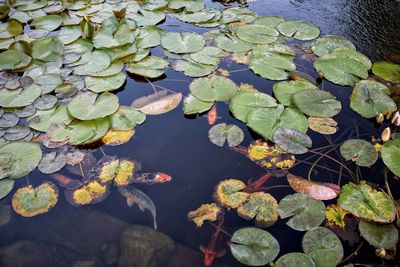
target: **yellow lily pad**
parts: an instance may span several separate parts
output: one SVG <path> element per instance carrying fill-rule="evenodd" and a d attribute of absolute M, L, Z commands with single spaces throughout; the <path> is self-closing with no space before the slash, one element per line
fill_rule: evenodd
<path fill-rule="evenodd" d="M 116 146 L 124 144 L 128 142 L 132 137 L 135 133 L 135 129 L 123 130 L 116 130 L 110 129 L 105 136 L 102 137 L 101 140 L 103 143 L 109 146 Z"/>
<path fill-rule="evenodd" d="M 197 209 L 188 213 L 188 219 L 192 220 L 196 225 L 197 227 L 201 227 L 203 225 L 204 221 L 216 221 L 218 216 L 221 212 L 221 210 L 216 203 L 213 203 L 209 204 L 203 204 Z"/>
<path fill-rule="evenodd" d="M 231 208 L 237 208 L 248 200 L 250 194 L 243 192 L 239 192 L 246 187 L 246 184 L 240 180 L 234 179 L 228 179 L 220 182 L 215 189 L 214 198 L 218 204 L 224 207 Z"/>
<path fill-rule="evenodd" d="M 267 142 L 260 140 L 256 140 L 248 147 L 247 152 L 249 158 L 254 162 L 262 167 L 268 169 L 275 168 L 284 169 L 288 169 L 292 167 L 295 163 L 295 156 L 284 151 L 280 147 L 276 145 L 271 145 Z"/>

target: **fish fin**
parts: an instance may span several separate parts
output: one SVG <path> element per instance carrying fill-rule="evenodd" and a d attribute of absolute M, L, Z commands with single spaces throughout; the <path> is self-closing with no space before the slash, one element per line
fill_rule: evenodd
<path fill-rule="evenodd" d="M 143 213 L 145 210 L 145 208 L 142 204 L 138 203 L 139 210 L 140 209 Z"/>
<path fill-rule="evenodd" d="M 207 248 L 202 245 L 201 244 L 199 248 L 202 253 L 206 254 L 207 252 Z"/>
<path fill-rule="evenodd" d="M 224 249 L 222 250 L 221 250 L 216 253 L 216 257 L 221 257 L 225 255 L 226 254 L 226 250 Z"/>
<path fill-rule="evenodd" d="M 135 201 L 133 198 L 129 197 L 126 198 L 127 202 L 127 204 L 130 208 L 131 207 L 134 205 Z"/>

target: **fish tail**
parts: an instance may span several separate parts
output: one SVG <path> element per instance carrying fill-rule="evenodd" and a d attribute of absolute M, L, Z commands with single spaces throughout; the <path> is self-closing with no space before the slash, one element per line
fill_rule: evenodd
<path fill-rule="evenodd" d="M 154 229 L 157 230 L 157 223 L 156 218 L 154 215 L 153 217 Z"/>

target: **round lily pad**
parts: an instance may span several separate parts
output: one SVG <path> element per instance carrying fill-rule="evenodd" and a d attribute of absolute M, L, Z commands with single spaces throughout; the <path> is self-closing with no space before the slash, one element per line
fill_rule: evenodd
<path fill-rule="evenodd" d="M 300 193 L 296 193 L 285 197 L 280 201 L 278 210 L 279 216 L 283 219 L 291 217 L 287 223 L 287 225 L 294 229 L 298 231 L 306 231 L 318 226 L 322 223 L 325 218 L 325 206 L 323 202 L 318 200 L 311 199 L 308 195 Z"/>
<path fill-rule="evenodd" d="M 126 106 L 120 106 L 118 110 L 113 114 L 111 116 L 111 122 L 112 126 L 111 126 L 113 130 L 127 130 L 131 129 L 137 125 L 137 124 L 141 124 L 145 121 L 146 117 L 147 116 L 143 113 L 133 108 Z"/>
<path fill-rule="evenodd" d="M 14 71 L 27 67 L 31 63 L 32 59 L 31 57 L 18 50 L 7 50 L 5 51 L 0 53 L 0 71 L 6 70 L 10 70 Z"/>
<path fill-rule="evenodd" d="M 56 151 L 45 154 L 44 154 L 38 166 L 38 168 L 42 173 L 47 174 L 55 173 L 62 169 L 66 164 L 66 155 L 63 153 L 58 153 Z"/>
<path fill-rule="evenodd" d="M 345 210 L 349 211 L 351 213 L 355 216 L 362 219 L 378 223 L 390 223 L 395 219 L 396 215 L 396 210 L 395 206 L 389 196 L 385 193 L 381 191 L 377 191 L 363 181 L 359 184 L 350 183 L 343 186 L 342 191 L 339 197 L 338 202 L 339 206 Z"/>
<path fill-rule="evenodd" d="M 230 147 L 238 146 L 242 142 L 244 138 L 244 134 L 243 132 L 238 126 L 224 123 L 219 124 L 215 125 L 209 130 L 208 136 L 211 142 L 216 145 L 221 147 L 227 142 Z"/>
<path fill-rule="evenodd" d="M 165 32 L 161 39 L 161 43 L 162 47 L 171 52 L 179 54 L 182 53 L 192 53 L 200 51 L 204 47 L 205 43 L 204 38 L 200 35 L 196 33 L 180 32 Z"/>
<path fill-rule="evenodd" d="M 126 70 L 131 73 L 142 76 L 150 78 L 156 78 L 164 74 L 166 70 L 168 65 L 168 61 L 160 57 L 153 56 L 149 56 L 137 62 L 129 62 L 127 65 Z"/>
<path fill-rule="evenodd" d="M 399 234 L 397 228 L 392 224 L 381 224 L 371 223 L 364 221 L 359 221 L 359 230 L 361 235 L 368 243 L 377 248 L 390 249 L 396 247 L 398 240 L 398 236 Z"/>
<path fill-rule="evenodd" d="M 39 110 L 32 116 L 28 119 L 28 123 L 29 127 L 38 131 L 45 132 L 46 132 L 53 123 L 59 123 L 67 125 L 73 120 L 73 117 L 68 113 L 67 108 L 67 107 L 63 105 L 58 105 L 60 106 L 47 110 Z"/>
<path fill-rule="evenodd" d="M 390 94 L 390 90 L 385 85 L 375 81 L 369 80 L 362 80 L 356 84 L 353 90 L 350 100 L 350 107 L 359 114 L 364 117 L 369 119 L 374 117 L 381 113 L 384 114 L 398 110 L 395 102 L 391 99 Z"/>
<path fill-rule="evenodd" d="M 92 180 L 84 185 L 73 190 L 65 190 L 64 192 L 67 200 L 71 205 L 75 206 L 79 206 L 98 203 L 104 200 L 108 195 L 110 191 L 107 185 L 102 185 L 96 180 Z"/>
<path fill-rule="evenodd" d="M 135 173 L 135 172 L 139 171 L 141 167 L 140 163 L 137 162 L 132 160 L 128 160 L 124 159 L 126 160 L 120 160 L 120 163 L 119 168 L 117 174 L 114 179 L 114 184 L 117 186 L 125 186 L 131 183 L 131 179 Z"/>
<path fill-rule="evenodd" d="M 337 122 L 331 118 L 311 117 L 309 117 L 308 120 L 309 128 L 314 131 L 319 133 L 328 135 L 333 134 L 334 134 L 338 131 Z"/>
<path fill-rule="evenodd" d="M 67 107 L 69 112 L 72 116 L 81 120 L 91 120 L 99 118 L 105 117 L 116 112 L 119 106 L 119 100 L 117 96 L 111 93 L 105 92 L 99 95 L 90 91 L 79 94 L 73 98 Z"/>
<path fill-rule="evenodd" d="M 14 193 L 12 201 L 12 206 L 15 212 L 25 217 L 32 217 L 41 214 L 46 213 L 55 206 L 58 200 L 58 189 L 53 183 L 49 182 L 45 182 L 35 188 L 31 185 L 24 187 L 20 188 Z"/>
<path fill-rule="evenodd" d="M 86 76 L 85 79 L 85 84 L 86 88 L 94 92 L 99 93 L 107 91 L 110 91 L 118 89 L 123 85 L 126 80 L 126 74 L 123 72 L 118 72 L 120 73 L 114 75 L 103 77 L 96 77 Z"/>
<path fill-rule="evenodd" d="M 301 81 L 295 80 L 297 81 L 285 81 L 273 84 L 273 91 L 274 95 L 278 101 L 282 104 L 286 106 L 293 106 L 293 104 L 291 98 L 294 93 L 304 90 L 311 89 L 318 89 L 316 86 L 309 82 Z"/>
<path fill-rule="evenodd" d="M 2 199 L 8 195 L 12 190 L 14 187 L 15 180 L 6 179 L 4 180 L 0 180 L 0 199 Z M 1 171 L 1 167 L 0 165 L 0 169 Z"/>
<path fill-rule="evenodd" d="M 135 132 L 135 129 L 123 130 L 116 130 L 110 129 L 101 139 L 101 140 L 105 145 L 112 146 L 116 146 L 124 144 L 130 141 L 130 139 L 134 136 Z"/>
<path fill-rule="evenodd" d="M 275 262 L 275 267 L 290 267 L 294 266 L 311 267 L 315 267 L 317 266 L 311 257 L 307 255 L 302 253 L 293 252 L 284 255 L 278 259 L 276 263 Z"/>
<path fill-rule="evenodd" d="M 313 41 L 312 45 L 311 46 L 312 51 L 318 56 L 320 57 L 329 54 L 334 50 L 338 48 L 347 48 L 355 50 L 356 49 L 354 45 L 349 40 L 344 37 L 335 35 L 326 35 Z"/>
<path fill-rule="evenodd" d="M 340 147 L 340 153 L 346 160 L 350 160 L 355 161 L 357 165 L 361 166 L 368 167 L 372 165 L 377 161 L 378 157 L 378 153 L 375 148 L 372 144 L 364 140 L 360 139 L 349 139 L 344 142 Z"/>
<path fill-rule="evenodd" d="M 343 247 L 338 237 L 332 231 L 327 228 L 323 227 L 317 227 L 310 230 L 304 235 L 302 242 L 303 251 L 308 255 L 312 257 L 317 266 L 335 267 L 340 262 L 343 257 L 344 253 Z"/>
<path fill-rule="evenodd" d="M 237 208 L 248 200 L 250 194 L 240 191 L 247 186 L 240 180 L 234 179 L 228 179 L 222 181 L 216 186 L 214 194 L 214 198 L 218 204 L 224 207 L 231 208 Z"/>
<path fill-rule="evenodd" d="M 196 12 L 184 12 L 178 13 L 176 14 L 176 18 L 182 21 L 190 23 L 197 23 L 206 22 L 210 20 L 215 16 L 217 10 L 206 8 L 200 11 Z"/>
<path fill-rule="evenodd" d="M 328 117 L 332 117 L 336 115 L 340 112 L 342 107 L 341 103 L 337 100 L 335 96 L 330 93 L 329 92 L 317 89 L 308 89 L 306 90 L 302 90 L 293 94 L 292 97 L 292 101 L 297 108 L 302 112 L 309 116 Z"/>
<path fill-rule="evenodd" d="M 230 36 L 222 34 L 219 34 L 214 37 L 215 44 L 221 49 L 227 52 L 237 52 L 235 53 L 242 52 L 246 52 L 252 49 L 253 48 L 253 44 L 248 43 L 234 36 Z"/>
<path fill-rule="evenodd" d="M 250 160 L 251 160 L 260 166 L 267 169 L 273 169 L 277 168 L 282 169 L 289 169 L 294 165 L 296 161 L 295 156 L 284 151 L 277 145 L 272 145 L 267 142 L 260 140 L 256 140 L 250 144 L 247 150 L 247 154 Z"/>
<path fill-rule="evenodd" d="M 0 176 L 0 177 L 19 178 L 24 176 L 28 174 L 37 167 L 42 157 L 42 152 L 39 145 L 33 142 L 10 142 L 0 147 L 0 155 L 8 155 L 8 160 L 0 162 L 0 168 L 3 168 L 4 172 Z"/>
<path fill-rule="evenodd" d="M 30 84 L 25 87 L 21 87 L 17 89 L 13 90 L 3 89 L 0 90 L 0 106 L 5 107 L 24 107 L 30 105 L 40 96 L 42 91 L 40 87 L 34 84 Z"/>
<path fill-rule="evenodd" d="M 312 40 L 318 37 L 320 33 L 320 29 L 311 23 L 299 20 L 287 20 L 277 25 L 277 28 L 281 34 L 286 35 L 284 36 L 292 37 L 299 40 Z"/>
<path fill-rule="evenodd" d="M 382 159 L 385 164 L 394 174 L 399 175 L 400 175 L 400 139 L 396 139 L 392 140 L 386 141 L 381 150 Z"/>
<path fill-rule="evenodd" d="M 277 40 L 277 36 L 279 35 L 278 31 L 273 28 L 263 25 L 252 24 L 250 25 L 245 25 L 239 26 L 236 30 L 236 35 L 242 40 L 250 43 L 259 44 L 266 44 L 275 42 Z"/>
<path fill-rule="evenodd" d="M 251 266 L 263 266 L 271 262 L 275 259 L 278 254 L 280 249 L 278 241 L 269 233 L 267 231 L 251 227 L 246 228 L 242 228 L 236 231 L 233 235 L 231 239 L 232 244 L 230 246 L 232 254 L 238 261 L 246 265 Z"/>
<path fill-rule="evenodd" d="M 222 50 L 216 47 L 208 46 L 206 46 L 201 50 L 195 53 L 192 53 L 189 55 L 191 59 L 197 62 L 197 63 L 209 65 L 218 65 L 220 61 L 220 56 L 223 54 Z"/>
<path fill-rule="evenodd" d="M 398 64 L 393 63 L 384 61 L 379 61 L 381 62 L 375 62 L 372 67 L 372 72 L 376 75 L 388 81 L 395 83 L 399 83 L 400 81 L 400 65 Z"/>
<path fill-rule="evenodd" d="M 371 69 L 372 63 L 368 57 L 361 53 L 353 49 L 349 48 L 337 48 L 328 54 L 321 57 L 321 58 L 325 59 L 340 58 L 345 58 L 357 61 L 363 65 L 367 70 Z"/>
<path fill-rule="evenodd" d="M 211 102 L 214 101 L 224 101 L 228 100 L 235 95 L 237 91 L 237 87 L 234 82 L 227 78 L 220 76 L 214 76 L 210 78 L 202 78 L 196 79 L 190 84 L 190 88 L 191 94 L 201 101 Z"/>
<path fill-rule="evenodd" d="M 310 137 L 306 134 L 297 130 L 288 128 L 278 128 L 273 135 L 273 141 L 278 145 L 284 150 L 292 154 L 303 154 L 308 152 L 308 148 L 312 147 L 312 141 Z"/>
<path fill-rule="evenodd" d="M 249 68 L 255 73 L 259 75 L 264 78 L 272 80 L 283 80 L 287 79 L 288 75 L 287 71 L 293 71 L 297 68 L 293 62 L 293 57 L 289 55 L 277 53 L 278 52 L 268 52 L 258 53 L 254 52 L 254 53 L 250 60 L 249 64 Z"/>
<path fill-rule="evenodd" d="M 267 193 L 263 192 L 255 192 L 250 195 L 249 201 L 238 207 L 237 210 L 238 215 L 243 218 L 249 220 L 255 218 L 255 223 L 257 227 L 268 227 L 274 224 L 278 219 L 278 204 L 275 198 L 271 195 Z"/>
<path fill-rule="evenodd" d="M 58 15 L 46 15 L 48 16 L 44 16 L 36 18 L 30 23 L 31 28 L 32 26 L 36 28 L 37 29 L 43 29 L 48 31 L 52 31 L 56 29 L 61 25 L 62 21 L 62 17 Z"/>
<path fill-rule="evenodd" d="M 214 103 L 215 102 L 210 102 L 202 101 L 193 96 L 194 95 L 189 94 L 184 100 L 184 114 L 190 115 L 192 114 L 201 113 L 206 111 L 210 109 Z"/>
<path fill-rule="evenodd" d="M 173 69 L 176 71 L 183 71 L 186 76 L 193 77 L 202 77 L 210 74 L 216 70 L 217 66 L 215 65 L 202 64 L 197 62 L 193 60 L 188 56 L 185 57 L 186 60 L 179 60 L 175 61 L 173 65 Z"/>

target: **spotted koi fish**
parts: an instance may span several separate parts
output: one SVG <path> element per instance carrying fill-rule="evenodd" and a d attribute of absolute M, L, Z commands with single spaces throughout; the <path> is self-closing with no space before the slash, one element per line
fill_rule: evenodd
<path fill-rule="evenodd" d="M 158 173 L 144 173 L 137 175 L 134 177 L 132 182 L 135 183 L 147 184 L 149 185 L 159 183 L 164 183 L 168 182 L 172 180 L 172 177 L 167 174 L 160 172 L 156 172 Z"/>

